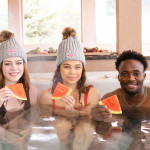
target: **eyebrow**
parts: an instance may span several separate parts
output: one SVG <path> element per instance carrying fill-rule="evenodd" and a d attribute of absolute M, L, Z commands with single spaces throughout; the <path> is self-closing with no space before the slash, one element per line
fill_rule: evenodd
<path fill-rule="evenodd" d="M 6 60 L 3 62 L 11 62 L 13 61 Z M 17 62 L 20 61 L 18 62 L 22 61 L 21 62 L 24 60 L 17 60 Z"/>
<path fill-rule="evenodd" d="M 75 66 L 82 66 L 82 64 L 75 64 Z M 63 64 L 64 66 L 67 65 L 72 65 L 70 64 Z"/>

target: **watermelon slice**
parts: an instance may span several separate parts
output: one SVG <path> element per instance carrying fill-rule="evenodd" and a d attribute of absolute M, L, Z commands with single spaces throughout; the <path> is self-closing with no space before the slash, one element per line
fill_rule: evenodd
<path fill-rule="evenodd" d="M 110 112 L 110 113 L 115 114 L 122 114 L 122 112 L 118 99 L 116 95 L 114 95 L 112 96 L 107 98 L 102 100 L 102 101 L 99 102 L 99 104 L 104 105 L 106 105 L 108 109 L 112 110 Z"/>
<path fill-rule="evenodd" d="M 52 98 L 53 99 L 57 100 L 61 99 L 61 97 L 67 94 L 70 94 L 72 91 L 72 89 L 67 87 L 64 85 L 58 82 L 58 83 L 53 93 Z"/>
<path fill-rule="evenodd" d="M 27 100 L 26 94 L 24 88 L 23 89 L 23 84 L 21 83 L 16 83 L 18 84 L 14 84 L 5 86 L 5 88 L 9 88 L 12 92 L 13 90 L 13 97 L 20 100 Z"/>

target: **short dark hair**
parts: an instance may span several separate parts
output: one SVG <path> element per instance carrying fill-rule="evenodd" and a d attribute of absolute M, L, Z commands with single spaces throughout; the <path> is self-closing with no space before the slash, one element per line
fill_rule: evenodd
<path fill-rule="evenodd" d="M 116 66 L 117 71 L 119 68 L 119 66 L 122 61 L 130 59 L 134 59 L 139 61 L 143 64 L 144 68 L 144 72 L 148 67 L 148 64 L 146 58 L 147 57 L 145 57 L 141 54 L 135 51 L 131 50 L 127 50 L 123 52 L 117 57 L 115 64 Z"/>

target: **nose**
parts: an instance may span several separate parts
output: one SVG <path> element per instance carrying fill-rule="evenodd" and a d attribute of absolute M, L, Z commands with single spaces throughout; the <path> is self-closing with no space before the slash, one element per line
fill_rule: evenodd
<path fill-rule="evenodd" d="M 128 79 L 130 81 L 134 81 L 135 80 L 135 76 L 133 74 L 129 74 Z"/>
<path fill-rule="evenodd" d="M 71 74 L 74 74 L 75 73 L 75 69 L 73 68 L 71 68 L 70 71 Z"/>
<path fill-rule="evenodd" d="M 18 66 L 14 63 L 12 63 L 11 68 L 13 70 L 15 70 L 17 67 Z"/>

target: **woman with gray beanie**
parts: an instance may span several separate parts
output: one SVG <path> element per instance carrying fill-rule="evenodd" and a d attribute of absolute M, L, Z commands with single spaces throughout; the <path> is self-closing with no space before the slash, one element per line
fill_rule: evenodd
<path fill-rule="evenodd" d="M 37 88 L 31 85 L 30 82 L 29 76 L 26 65 L 27 65 L 27 59 L 25 51 L 24 51 L 15 38 L 13 33 L 5 30 L 0 33 L 0 80 L 0 111 L 14 111 L 24 109 L 26 110 L 27 109 L 31 106 L 37 103 L 38 96 L 38 92 Z M 4 87 L 6 86 L 14 84 L 18 84 L 16 83 L 22 83 L 25 90 L 25 91 L 27 98 L 25 101 L 14 98 L 13 93 L 10 89 Z"/>
<path fill-rule="evenodd" d="M 76 36 L 76 32 L 74 28 L 69 27 L 65 27 L 62 33 L 63 37 L 63 38 L 60 44 L 59 44 L 56 62 L 57 69 L 56 70 L 53 79 L 53 84 L 51 88 L 48 88 L 43 91 L 40 97 L 40 104 L 48 104 L 52 106 L 53 110 L 56 108 L 60 108 L 62 111 L 81 112 L 87 112 L 88 109 L 90 114 L 90 110 L 91 106 L 98 103 L 100 96 L 98 90 L 97 90 L 90 85 L 86 84 L 85 59 L 83 49 L 79 41 Z M 56 86 L 58 82 L 59 82 L 72 89 L 72 91 L 70 95 L 66 95 L 61 98 L 61 100 L 54 100 L 52 99 L 52 95 Z"/>

